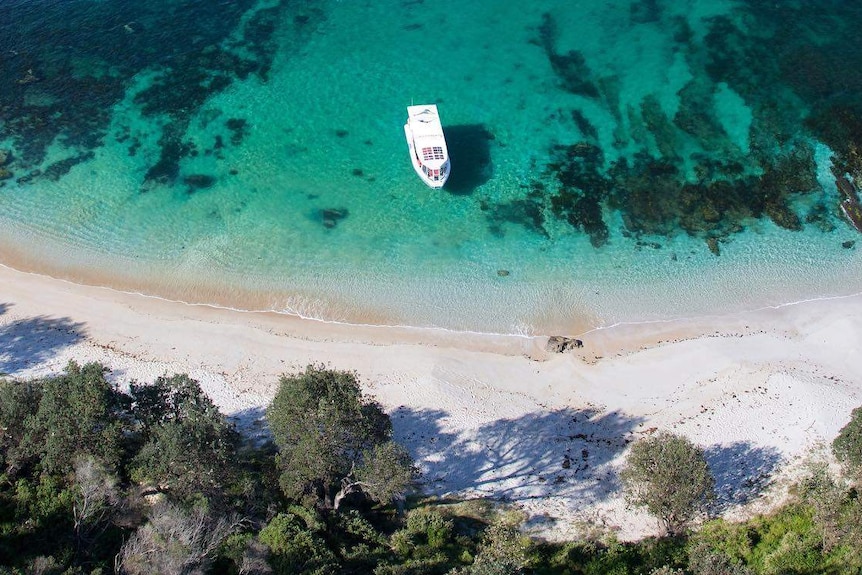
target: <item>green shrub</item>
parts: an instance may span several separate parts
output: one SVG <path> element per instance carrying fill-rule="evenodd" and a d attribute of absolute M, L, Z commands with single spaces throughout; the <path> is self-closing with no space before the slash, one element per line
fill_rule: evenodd
<path fill-rule="evenodd" d="M 765 575 L 781 575 L 787 573 L 817 573 L 823 562 L 823 557 L 820 551 L 818 538 L 814 537 L 810 529 L 806 534 L 790 530 L 784 534 L 774 549 L 763 557 L 761 573 Z"/>
<path fill-rule="evenodd" d="M 690 547 L 689 554 L 689 569 L 693 575 L 753 575 L 753 571 L 746 566 L 743 562 L 736 560 L 725 554 L 712 548 L 706 542 L 698 542 Z"/>
<path fill-rule="evenodd" d="M 862 466 L 862 407 L 858 407 L 852 411 L 850 420 L 840 431 L 838 436 L 833 440 L 832 447 L 833 452 L 836 458 L 848 468 L 854 475 L 858 475 Z"/>
<path fill-rule="evenodd" d="M 269 522 L 260 532 L 257 538 L 269 548 L 271 554 L 270 563 L 277 574 L 290 575 L 296 574 L 321 575 L 338 572 L 338 560 L 320 536 L 308 530 L 303 520 L 294 514 L 280 513 Z"/>
<path fill-rule="evenodd" d="M 439 511 L 432 509 L 418 509 L 410 512 L 407 518 L 406 529 L 413 539 L 417 538 L 432 548 L 437 549 L 441 548 L 450 542 L 453 532 L 453 522 L 442 515 Z"/>

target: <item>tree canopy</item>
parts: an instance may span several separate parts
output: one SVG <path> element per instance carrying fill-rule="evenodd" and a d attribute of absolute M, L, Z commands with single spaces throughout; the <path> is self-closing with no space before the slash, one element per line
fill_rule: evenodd
<path fill-rule="evenodd" d="M 684 437 L 666 432 L 662 432 L 654 436 L 637 442 L 632 447 L 621 475 L 629 503 L 642 507 L 657 518 L 668 533 L 675 534 L 682 532 L 697 515 L 705 511 L 708 505 L 714 498 L 714 479 L 705 460 L 703 451 Z"/>
<path fill-rule="evenodd" d="M 31 382 L 0 382 L 0 418 L 6 431 L 3 436 L 7 464 L 16 467 L 34 464 L 46 473 L 64 473 L 70 469 L 76 457 L 83 454 L 93 455 L 110 465 L 118 464 L 122 455 L 124 396 L 105 378 L 106 368 L 99 364 L 91 363 L 81 366 L 71 361 L 63 374 Z"/>
<path fill-rule="evenodd" d="M 151 385 L 131 384 L 130 391 L 135 417 L 139 424 L 140 448 L 132 462 L 131 469 L 132 477 L 139 482 L 153 482 L 183 498 L 198 492 L 210 495 L 219 492 L 228 479 L 239 438 L 234 428 L 202 390 L 199 383 L 184 374 L 168 377 L 160 377 Z"/>
<path fill-rule="evenodd" d="M 391 422 L 378 403 L 363 396 L 358 378 L 354 372 L 330 370 L 322 366 L 309 365 L 304 372 L 282 376 L 279 388 L 267 412 L 267 419 L 278 451 L 277 462 L 280 474 L 280 484 L 286 496 L 295 499 L 307 497 L 327 507 L 336 507 L 348 492 L 361 491 L 373 499 L 386 502 L 403 494 L 412 478 L 412 464 L 403 449 L 391 443 Z"/>

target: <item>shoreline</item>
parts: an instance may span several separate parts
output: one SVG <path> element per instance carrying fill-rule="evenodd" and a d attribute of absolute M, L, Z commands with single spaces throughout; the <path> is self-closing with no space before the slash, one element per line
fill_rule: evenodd
<path fill-rule="evenodd" d="M 779 281 L 771 275 L 749 295 L 744 279 L 758 270 L 746 270 L 725 286 L 728 261 L 714 262 L 720 269 L 707 270 L 708 277 L 690 285 L 680 277 L 664 277 L 641 288 L 585 284 L 556 290 L 548 278 L 498 282 L 496 277 L 487 284 L 422 283 L 418 291 L 388 293 L 375 283 L 381 279 L 358 280 L 359 291 L 349 296 L 353 283 L 341 284 L 345 278 L 329 278 L 341 288 L 333 290 L 263 275 L 250 278 L 236 272 L 188 267 L 183 260 L 150 260 L 95 251 L 21 228 L 0 231 L 0 264 L 15 270 L 60 280 L 183 305 L 257 315 L 271 314 L 292 319 L 357 329 L 467 335 L 480 338 L 562 336 L 579 337 L 624 326 L 712 320 L 815 300 L 851 297 L 862 292 L 845 286 L 862 285 L 862 274 L 836 271 L 836 275 L 802 275 L 802 282 Z M 391 294 L 394 298 L 389 305 L 383 300 Z M 462 300 L 456 293 L 468 294 Z M 454 319 L 462 312 L 465 319 Z M 854 260 L 859 254 L 847 254 Z"/>
<path fill-rule="evenodd" d="M 262 416 L 282 374 L 299 371 L 312 362 L 357 372 L 366 392 L 380 402 L 393 419 L 395 438 L 407 446 L 423 470 L 424 489 L 428 494 L 490 497 L 524 509 L 531 532 L 549 538 L 574 537 L 585 520 L 612 528 L 624 540 L 656 532 L 653 519 L 627 509 L 616 478 L 629 442 L 662 428 L 681 433 L 706 449 L 729 515 L 768 501 L 770 478 L 786 476 L 813 451 L 830 442 L 862 400 L 862 366 L 856 357 L 862 346 L 862 295 L 812 301 L 738 314 L 599 328 L 582 336 L 584 348 L 553 355 L 544 350 L 545 336 L 503 336 L 325 323 L 272 313 L 249 313 L 185 304 L 69 282 L 0 266 L 0 342 L 0 370 L 17 379 L 60 372 L 69 360 L 102 362 L 120 384 L 184 372 L 197 380 L 223 412 L 236 419 L 240 428 L 251 435 L 262 432 Z"/>

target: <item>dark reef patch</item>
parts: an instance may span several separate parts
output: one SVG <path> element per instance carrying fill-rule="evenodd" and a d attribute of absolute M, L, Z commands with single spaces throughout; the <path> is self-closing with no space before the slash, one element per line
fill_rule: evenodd
<path fill-rule="evenodd" d="M 846 164 L 851 147 L 862 145 L 862 105 L 858 96 L 862 93 L 862 46 L 858 41 L 858 22 L 862 21 L 862 4 L 855 2 L 830 2 L 813 18 L 805 3 L 782 3 L 778 5 L 747 0 L 736 9 L 741 16 L 715 18 L 705 39 L 710 61 L 707 69 L 715 82 L 725 81 L 752 105 L 758 130 L 757 152 L 767 151 L 770 144 L 782 145 L 805 128 L 835 151 L 837 164 Z M 739 28 L 738 21 L 747 23 L 745 29 Z"/>
<path fill-rule="evenodd" d="M 726 133 L 719 120 L 714 104 L 714 86 L 700 80 L 692 80 L 678 92 L 680 99 L 679 109 L 673 119 L 674 125 L 688 135 L 695 139 L 705 151 L 720 151 L 728 146 L 730 142 Z"/>
<path fill-rule="evenodd" d="M 85 161 L 92 159 L 95 155 L 93 152 L 85 152 L 85 153 L 68 158 L 53 163 L 46 168 L 43 173 L 44 176 L 53 181 L 57 181 L 66 174 L 76 165 Z"/>
<path fill-rule="evenodd" d="M 680 232 L 704 239 L 708 248 L 718 256 L 720 244 L 756 219 L 769 218 L 778 226 L 795 231 L 802 229 L 803 223 L 813 223 L 828 231 L 831 225 L 829 214 L 823 209 L 810 211 L 804 219 L 792 209 L 795 197 L 818 189 L 813 148 L 802 140 L 785 152 L 769 158 L 769 162 L 743 166 L 735 161 L 724 163 L 708 155 L 693 171 L 701 177 L 693 182 L 679 167 L 677 158 L 659 158 L 646 151 L 635 154 L 632 159 L 621 158 L 606 167 L 602 151 L 597 145 L 586 142 L 555 146 L 542 181 L 533 181 L 523 199 L 492 205 L 485 202 L 483 207 L 492 223 L 492 231 L 502 235 L 501 222 L 515 222 L 547 236 L 546 218 L 552 215 L 588 235 L 593 246 L 600 247 L 610 239 L 605 214 L 618 211 L 622 219 L 624 235 L 635 238 L 635 247 L 660 247 L 660 243 L 640 238 L 660 236 L 671 237 Z"/>
<path fill-rule="evenodd" d="M 179 164 L 182 159 L 189 155 L 193 148 L 192 143 L 183 141 L 183 139 L 187 125 L 183 123 L 172 123 L 165 126 L 161 137 L 159 140 L 160 154 L 158 162 L 149 168 L 145 175 L 142 191 L 147 191 L 157 185 L 168 185 L 173 183 L 179 175 L 180 168 Z"/>
<path fill-rule="evenodd" d="M 656 23 L 660 21 L 662 14 L 662 7 L 659 0 L 636 0 L 630 4 L 630 21 L 634 24 L 643 24 Z"/>
<path fill-rule="evenodd" d="M 545 186 L 540 182 L 533 182 L 528 189 L 525 197 L 507 202 L 492 204 L 485 200 L 481 200 L 480 207 L 485 213 L 489 221 L 489 229 L 496 236 L 501 237 L 505 234 L 502 225 L 505 222 L 522 226 L 534 232 L 547 236 L 545 228 L 546 194 Z"/>
<path fill-rule="evenodd" d="M 556 22 L 550 14 L 545 13 L 542 18 L 542 22 L 539 27 L 539 39 L 537 43 L 544 49 L 553 70 L 559 79 L 563 88 L 571 93 L 591 98 L 599 97 L 599 92 L 590 69 L 583 54 L 576 50 L 571 50 L 563 54 L 557 52 L 556 46 L 558 33 Z"/>
<path fill-rule="evenodd" d="M 230 118 L 224 124 L 231 133 L 230 141 L 233 146 L 237 146 L 241 144 L 243 140 L 249 131 L 249 125 L 246 119 Z"/>
<path fill-rule="evenodd" d="M 591 141 L 598 141 L 598 133 L 594 125 L 591 124 L 581 110 L 572 110 L 570 113 L 571 117 L 582 136 L 583 137 Z"/>
<path fill-rule="evenodd" d="M 287 1 L 257 10 L 255 0 L 234 0 L 214 10 L 209 4 L 189 0 L 140 2 L 71 0 L 62 2 L 30 2 L 10 0 L 0 7 L 0 78 L 27 80 L 0 82 L 0 99 L 4 121 L 0 128 L 0 139 L 10 138 L 19 157 L 21 170 L 30 170 L 44 161 L 48 146 L 57 141 L 78 151 L 74 157 L 83 158 L 103 143 L 115 104 L 124 98 L 136 75 L 154 70 L 161 70 L 154 82 L 133 97 L 145 116 L 168 117 L 172 133 L 160 139 L 162 150 L 158 161 L 148 172 L 147 185 L 175 179 L 177 170 L 174 164 L 191 151 L 180 143 L 190 119 L 210 96 L 227 88 L 233 81 L 254 74 L 265 81 L 276 47 L 272 37 Z M 63 176 L 62 164 L 49 172 L 51 177 Z M 134 140 L 128 152 L 135 156 L 141 143 Z M 130 139 L 131 133 L 120 133 L 117 139 Z"/>
<path fill-rule="evenodd" d="M 647 94 L 638 105 L 620 104 L 618 80 L 612 76 L 596 79 L 582 54 L 558 52 L 556 23 L 551 15 L 544 14 L 536 44 L 543 48 L 564 90 L 599 101 L 618 122 L 612 139 L 620 157 L 609 162 L 598 144 L 598 134 L 580 110 L 569 111 L 574 126 L 571 144 L 552 144 L 545 172 L 525 187 L 525 196 L 494 205 L 486 200 L 483 207 L 496 231 L 502 233 L 501 222 L 517 222 L 547 236 L 551 216 L 588 235 L 597 248 L 609 240 L 608 216 L 616 212 L 622 218 L 622 234 L 633 239 L 636 248 L 659 246 L 650 236 L 671 236 L 681 232 L 704 240 L 708 249 L 718 256 L 721 245 L 759 219 L 769 219 L 779 227 L 796 231 L 809 224 L 829 233 L 838 225 L 837 207 L 824 200 L 796 201 L 799 196 L 822 189 L 817 177 L 811 135 L 834 149 L 835 172 L 862 182 L 862 43 L 857 42 L 854 22 L 862 21 L 862 4 L 831 3 L 824 18 L 813 18 L 802 3 L 776 6 L 750 0 L 740 3 L 733 13 L 708 19 L 708 32 L 700 42 L 684 18 L 673 18 L 673 33 L 692 70 L 693 77 L 678 93 L 678 106 L 666 112 L 657 96 Z M 747 143 L 731 139 L 715 102 L 722 83 L 740 95 L 753 113 Z M 631 5 L 632 24 L 659 22 L 663 16 L 656 0 L 644 0 Z M 549 121 L 559 122 L 565 115 L 555 111 Z"/>
<path fill-rule="evenodd" d="M 642 100 L 640 111 L 642 124 L 648 133 L 652 135 L 655 149 L 660 157 L 669 160 L 679 158 L 678 151 L 680 147 L 680 135 L 674 124 L 661 107 L 660 103 L 655 95 L 648 95 Z M 649 147 L 648 140 L 645 136 L 635 136 L 634 140 L 641 146 Z M 629 113 L 630 123 L 637 126 L 639 121 L 635 113 Z"/>
<path fill-rule="evenodd" d="M 553 160 L 548 166 L 559 184 L 556 193 L 550 196 L 550 207 L 553 214 L 589 235 L 591 244 L 595 247 L 600 247 L 608 241 L 609 229 L 603 219 L 602 205 L 611 188 L 610 180 L 601 175 L 604 162 L 603 154 L 600 148 L 593 144 L 582 142 L 567 146 L 558 145 L 553 148 Z"/>

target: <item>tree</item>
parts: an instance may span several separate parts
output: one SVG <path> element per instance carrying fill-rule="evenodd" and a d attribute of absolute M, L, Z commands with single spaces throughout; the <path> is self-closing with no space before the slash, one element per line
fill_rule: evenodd
<path fill-rule="evenodd" d="M 341 500 L 351 493 L 362 492 L 374 501 L 385 502 L 394 501 L 401 511 L 406 495 L 406 488 L 411 484 L 415 477 L 416 471 L 411 458 L 405 448 L 391 440 L 373 446 L 356 468 L 342 480 L 341 490 L 336 494 L 333 507 L 338 508 Z"/>
<path fill-rule="evenodd" d="M 862 470 L 862 407 L 858 407 L 851 412 L 851 419 L 839 432 L 838 436 L 833 440 L 832 447 L 833 455 L 847 468 L 851 475 L 859 475 Z"/>
<path fill-rule="evenodd" d="M 200 492 L 211 494 L 217 493 L 225 484 L 234 468 L 239 437 L 234 428 L 201 389 L 198 382 L 183 374 L 168 378 L 160 377 L 151 385 L 131 384 L 130 391 L 135 417 L 140 425 L 140 438 L 142 445 L 132 462 L 132 478 L 140 482 L 154 481 L 159 487 L 179 497 L 185 497 Z"/>
<path fill-rule="evenodd" d="M 309 365 L 304 372 L 281 378 L 279 389 L 267 411 L 267 418 L 278 451 L 277 464 L 280 473 L 279 482 L 286 496 L 297 499 L 309 496 L 318 503 L 330 508 L 336 508 L 348 492 L 360 491 L 372 498 L 383 501 L 402 496 L 414 474 L 406 452 L 390 443 L 391 421 L 378 404 L 363 397 L 356 374 L 351 372 L 327 370 L 322 366 Z"/>
<path fill-rule="evenodd" d="M 89 454 L 97 457 L 112 469 L 120 460 L 124 430 L 121 416 L 124 412 L 123 396 L 106 378 L 107 368 L 97 363 L 90 363 L 82 366 L 70 361 L 64 374 L 42 380 L 38 407 L 35 413 L 24 421 L 24 433 L 19 446 L 19 455 L 37 463 L 44 472 L 62 474 L 70 472 L 77 455 Z"/>
<path fill-rule="evenodd" d="M 707 509 L 708 505 L 714 498 L 714 479 L 705 460 L 702 450 L 683 437 L 663 431 L 656 436 L 636 442 L 632 447 L 621 475 L 628 503 L 644 508 L 658 519 L 669 534 L 680 534 L 696 516 Z"/>
<path fill-rule="evenodd" d="M 5 380 L 0 380 L 0 462 L 4 467 L 7 473 L 14 475 L 27 458 L 20 448 L 27 429 L 26 422 L 37 412 L 41 397 L 41 385 L 34 381 L 20 382 Z"/>
<path fill-rule="evenodd" d="M 856 490 L 840 479 L 832 476 L 825 462 L 818 462 L 813 465 L 808 476 L 801 481 L 802 493 L 805 502 L 809 504 L 813 514 L 813 520 L 818 529 L 820 536 L 818 547 L 827 553 L 842 545 L 848 549 L 855 550 L 862 547 L 862 503 Z M 858 570 L 862 565 L 862 557 L 857 553 L 851 553 L 847 559 L 848 569 L 852 567 Z"/>

